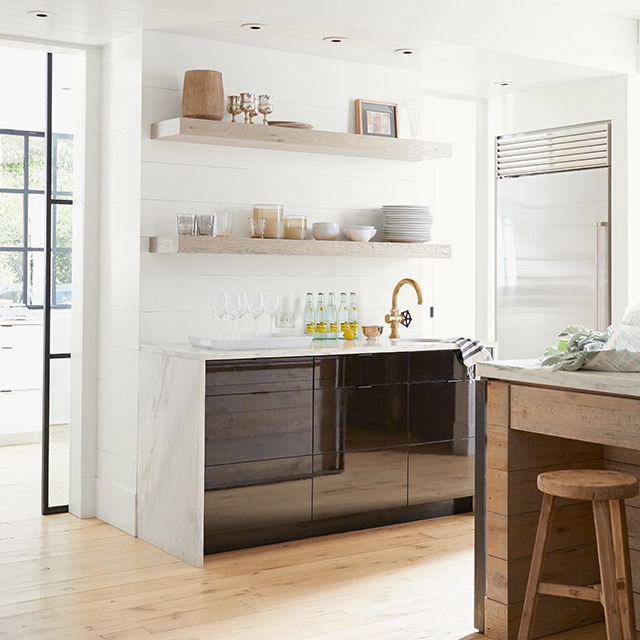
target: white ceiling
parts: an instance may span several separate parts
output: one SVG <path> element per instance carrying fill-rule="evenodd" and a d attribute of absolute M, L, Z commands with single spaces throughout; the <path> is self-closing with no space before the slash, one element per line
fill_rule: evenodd
<path fill-rule="evenodd" d="M 153 0 L 0 0 L 0 33 L 14 40 L 28 39 L 89 46 L 100 46 L 140 30 L 155 30 L 388 66 L 406 67 L 422 71 L 425 90 L 458 95 L 485 96 L 506 90 L 495 85 L 499 81 L 512 81 L 509 91 L 534 88 L 538 85 L 612 74 L 615 69 L 560 58 L 553 53 L 556 43 L 539 54 L 519 52 L 517 29 L 523 29 L 523 38 L 531 28 L 531 16 L 540 16 L 539 31 L 544 39 L 546 22 L 555 8 L 566 20 L 572 13 L 607 14 L 635 20 L 640 19 L 640 0 L 514 0 L 445 0 L 396 0 L 390 3 L 377 0 Z M 468 37 L 470 25 L 480 32 L 487 27 L 503 29 L 505 43 L 499 37 L 489 46 L 480 47 Z M 484 24 L 468 25 L 457 34 L 451 24 L 475 19 L 471 7 L 476 12 L 490 6 L 493 12 L 483 14 Z M 267 26 L 261 32 L 241 29 L 242 23 L 260 23 Z M 342 36 L 348 39 L 340 44 L 329 44 L 322 39 L 329 36 Z M 417 52 L 410 56 L 394 53 L 397 48 L 412 48 Z M 37 18 L 29 11 L 50 11 L 49 18 Z M 521 14 L 514 13 L 514 6 L 524 8 Z M 504 11 L 496 12 L 502 4 Z"/>

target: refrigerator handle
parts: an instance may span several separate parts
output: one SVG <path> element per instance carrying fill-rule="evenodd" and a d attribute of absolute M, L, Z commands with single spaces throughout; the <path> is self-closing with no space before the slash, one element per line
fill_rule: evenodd
<path fill-rule="evenodd" d="M 610 308 L 609 297 L 610 293 L 609 274 L 609 252 L 608 221 L 600 221 L 596 223 L 596 314 L 597 330 L 604 332 L 610 323 Z"/>

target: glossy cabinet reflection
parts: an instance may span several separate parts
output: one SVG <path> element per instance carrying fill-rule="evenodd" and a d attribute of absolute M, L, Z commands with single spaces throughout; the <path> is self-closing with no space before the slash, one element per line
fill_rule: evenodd
<path fill-rule="evenodd" d="M 205 474 L 205 548 L 207 552 L 415 518 L 430 514 L 415 508 L 432 503 L 439 506 L 432 514 L 470 509 L 473 492 L 473 437 L 469 424 L 469 384 L 457 350 L 404 353 L 385 353 L 219 362 L 207 363 Z"/>

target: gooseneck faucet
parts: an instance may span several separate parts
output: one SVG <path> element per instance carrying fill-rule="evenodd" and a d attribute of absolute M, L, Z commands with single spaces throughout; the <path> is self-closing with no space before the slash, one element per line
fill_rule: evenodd
<path fill-rule="evenodd" d="M 411 317 L 408 311 L 400 312 L 398 308 L 397 298 L 400 290 L 403 285 L 407 284 L 412 286 L 416 292 L 419 306 L 423 303 L 422 294 L 422 290 L 416 281 L 410 278 L 404 278 L 395 285 L 392 295 L 392 300 L 390 313 L 385 316 L 385 322 L 389 324 L 391 329 L 389 339 L 399 339 L 398 324 L 408 327 L 411 321 Z"/>

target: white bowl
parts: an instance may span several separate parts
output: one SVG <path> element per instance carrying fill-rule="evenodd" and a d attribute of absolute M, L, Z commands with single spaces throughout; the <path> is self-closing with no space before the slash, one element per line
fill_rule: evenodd
<path fill-rule="evenodd" d="M 367 242 L 373 238 L 377 231 L 376 226 L 349 226 L 347 227 L 343 227 L 343 234 L 350 240 L 360 242 Z"/>
<path fill-rule="evenodd" d="M 339 224 L 331 222 L 318 222 L 312 224 L 312 234 L 315 240 L 335 240 L 340 233 L 340 228 Z"/>

